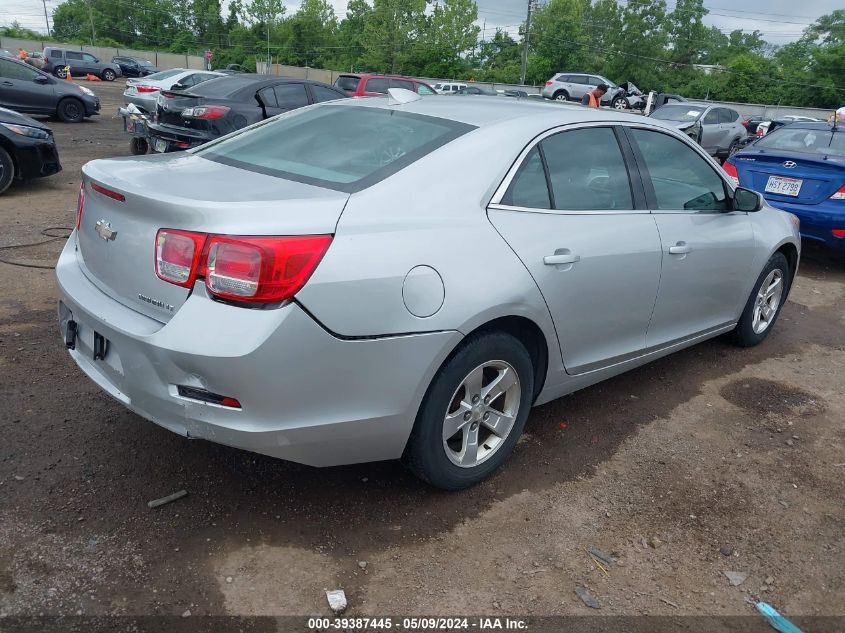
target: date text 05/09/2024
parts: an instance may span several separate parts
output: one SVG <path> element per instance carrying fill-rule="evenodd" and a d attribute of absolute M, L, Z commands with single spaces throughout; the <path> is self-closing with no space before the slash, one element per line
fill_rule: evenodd
<path fill-rule="evenodd" d="M 486 631 L 501 630 L 524 631 L 528 630 L 528 623 L 524 618 L 475 616 L 473 617 L 360 617 L 336 618 L 309 618 L 307 624 L 309 631 L 330 631 L 334 630 L 349 631 L 384 631 L 388 630 L 407 631 L 458 631 L 469 630 Z"/>

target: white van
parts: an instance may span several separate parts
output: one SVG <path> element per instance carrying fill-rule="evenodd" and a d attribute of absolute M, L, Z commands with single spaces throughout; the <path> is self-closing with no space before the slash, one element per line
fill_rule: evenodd
<path fill-rule="evenodd" d="M 468 85 L 464 83 L 444 82 L 440 82 L 435 84 L 434 84 L 433 88 L 437 93 L 442 94 L 453 94 L 464 88 Z"/>

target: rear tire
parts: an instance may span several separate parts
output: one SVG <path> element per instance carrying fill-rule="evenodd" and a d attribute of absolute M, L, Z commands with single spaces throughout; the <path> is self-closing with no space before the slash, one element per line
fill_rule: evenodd
<path fill-rule="evenodd" d="M 0 195 L 8 189 L 15 177 L 15 170 L 14 163 L 10 155 L 4 148 L 0 147 Z"/>
<path fill-rule="evenodd" d="M 628 102 L 624 96 L 619 96 L 614 99 L 612 103 L 612 107 L 617 110 L 628 110 L 629 108 Z"/>
<path fill-rule="evenodd" d="M 785 256 L 778 251 L 769 260 L 757 280 L 733 334 L 734 342 L 741 347 L 749 347 L 757 345 L 767 338 L 780 314 L 781 308 L 786 299 L 791 281 L 789 264 Z"/>
<path fill-rule="evenodd" d="M 133 155 L 143 155 L 147 153 L 149 149 L 149 145 L 146 139 L 139 137 L 133 137 L 130 143 L 130 150 Z"/>
<path fill-rule="evenodd" d="M 569 99 L 569 94 L 564 90 L 563 90 L 556 92 L 553 96 L 554 100 L 561 101 L 568 101 Z"/>
<path fill-rule="evenodd" d="M 423 400 L 403 457 L 404 464 L 420 478 L 434 486 L 448 490 L 460 490 L 477 484 L 492 474 L 509 456 L 522 432 L 531 407 L 534 390 L 533 364 L 528 351 L 517 338 L 502 332 L 487 332 L 468 338 L 446 362 L 434 377 Z"/>
<path fill-rule="evenodd" d="M 109 82 L 114 81 L 116 77 L 116 73 L 111 69 L 107 69 L 103 70 L 101 77 L 104 80 Z"/>
<path fill-rule="evenodd" d="M 59 102 L 57 109 L 57 115 L 60 120 L 64 122 L 73 123 L 83 121 L 85 114 L 84 107 L 81 101 L 72 97 L 68 97 Z"/>
<path fill-rule="evenodd" d="M 67 77 L 67 72 L 64 66 L 59 66 L 54 69 L 54 74 L 57 78 L 62 79 L 66 79 Z"/>

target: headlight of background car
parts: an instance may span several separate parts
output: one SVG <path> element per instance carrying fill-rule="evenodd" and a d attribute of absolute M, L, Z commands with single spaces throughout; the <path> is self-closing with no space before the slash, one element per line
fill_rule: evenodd
<path fill-rule="evenodd" d="M 49 133 L 41 129 L 28 126 L 4 123 L 0 123 L 2 126 L 16 134 L 32 138 L 41 139 L 45 139 L 49 138 Z"/>
<path fill-rule="evenodd" d="M 95 93 L 90 89 L 84 86 L 79 86 L 80 90 L 82 90 L 86 95 L 91 96 L 95 96 Z"/>

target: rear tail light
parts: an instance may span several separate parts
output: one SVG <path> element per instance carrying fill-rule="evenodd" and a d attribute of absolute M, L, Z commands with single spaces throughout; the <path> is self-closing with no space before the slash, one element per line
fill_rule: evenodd
<path fill-rule="evenodd" d="M 829 198 L 832 200 L 845 200 L 845 186 L 843 186 Z"/>
<path fill-rule="evenodd" d="M 84 181 L 80 186 L 78 197 L 77 211 L 76 216 L 76 229 L 79 230 L 81 223 L 83 212 L 85 196 Z"/>
<path fill-rule="evenodd" d="M 209 293 L 217 298 L 250 303 L 277 303 L 294 296 L 304 285 L 313 273 L 331 243 L 332 235 L 276 237 L 254 237 L 213 235 L 161 228 L 156 237 L 156 272 L 158 277 L 167 282 L 190 288 L 198 278 L 204 278 Z"/>
<path fill-rule="evenodd" d="M 157 92 L 161 89 L 159 87 L 143 85 L 138 85 L 134 87 L 138 93 L 150 93 Z"/>
<path fill-rule="evenodd" d="M 225 106 L 196 106 L 198 107 L 187 108 L 182 111 L 181 115 L 183 118 L 206 119 L 216 119 L 225 116 L 230 110 L 230 108 Z"/>
<path fill-rule="evenodd" d="M 553 84 L 553 82 L 554 81 L 550 80 L 544 83 L 546 84 L 544 85 L 548 86 Z"/>
<path fill-rule="evenodd" d="M 92 182 L 90 187 L 95 191 L 105 196 L 117 201 L 121 202 L 125 201 L 125 196 L 119 193 Z"/>
<path fill-rule="evenodd" d="M 840 238 L 845 237 L 845 229 L 833 229 L 832 232 L 833 235 Z"/>
<path fill-rule="evenodd" d="M 170 229 L 162 229 L 157 232 L 155 255 L 156 274 L 162 280 L 184 287 L 192 287 L 198 274 L 198 266 L 206 239 L 206 234 Z"/>
<path fill-rule="evenodd" d="M 738 173 L 735 165 L 729 162 L 726 162 L 722 165 L 723 169 L 735 186 L 739 186 L 739 182 Z"/>

